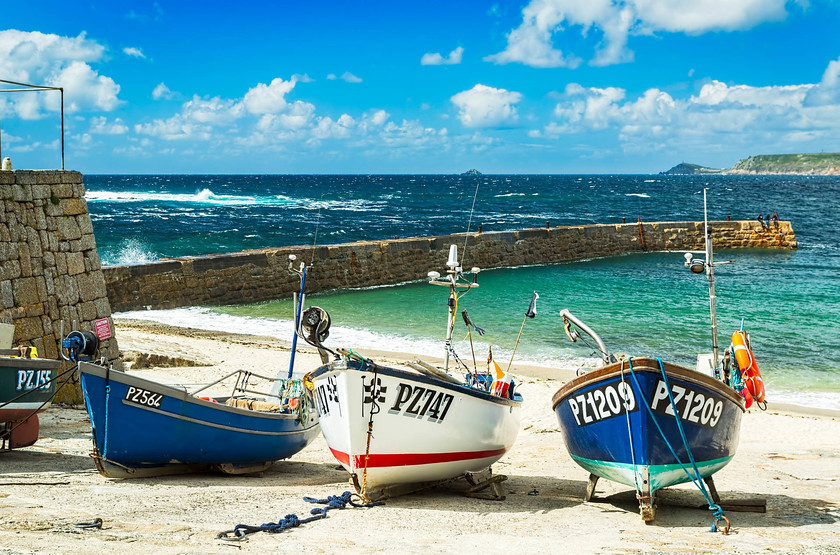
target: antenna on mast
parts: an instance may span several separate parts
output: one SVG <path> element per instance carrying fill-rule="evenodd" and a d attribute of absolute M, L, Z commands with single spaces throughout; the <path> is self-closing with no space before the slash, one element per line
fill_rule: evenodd
<path fill-rule="evenodd" d="M 707 188 L 703 188 L 704 208 L 704 251 L 692 251 L 685 253 L 685 266 L 690 268 L 693 273 L 701 273 L 705 270 L 706 275 L 709 282 L 709 300 L 712 342 L 713 366 L 717 368 L 719 361 L 719 351 L 715 288 L 714 277 L 714 266 L 717 264 L 732 264 L 735 260 L 714 263 L 713 256 L 712 239 L 710 233 L 708 219 L 707 196 Z M 701 252 L 705 253 L 705 260 L 692 258 L 692 253 L 699 253 Z"/>

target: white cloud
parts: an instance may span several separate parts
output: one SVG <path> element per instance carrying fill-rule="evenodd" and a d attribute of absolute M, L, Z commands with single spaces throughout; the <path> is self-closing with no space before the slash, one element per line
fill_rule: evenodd
<path fill-rule="evenodd" d="M 300 101 L 296 101 L 291 104 L 287 104 L 284 113 L 266 113 L 259 120 L 257 124 L 257 129 L 263 133 L 283 133 L 289 131 L 298 131 L 310 126 L 314 118 L 315 107 L 312 104 Z"/>
<path fill-rule="evenodd" d="M 284 111 L 287 105 L 284 97 L 288 93 L 295 87 L 296 82 L 294 78 L 288 81 L 276 77 L 268 86 L 260 82 L 256 87 L 251 88 L 245 95 L 243 99 L 243 103 L 248 112 L 255 114 L 275 114 Z"/>
<path fill-rule="evenodd" d="M 156 86 L 152 92 L 152 98 L 156 100 L 172 100 L 181 98 L 181 94 L 177 92 L 171 90 L 165 85 L 166 84 L 162 82 Z"/>
<path fill-rule="evenodd" d="M 285 156 L 308 155 L 324 152 L 346 153 L 350 156 L 381 156 L 385 148 L 389 156 L 412 155 L 418 152 L 443 152 L 451 146 L 447 129 L 429 127 L 416 120 L 392 121 L 390 114 L 384 110 L 375 108 L 359 113 L 319 114 L 314 104 L 292 97 L 299 92 L 300 76 L 293 76 L 288 79 L 276 78 L 267 83 L 257 83 L 240 97 L 230 98 L 194 96 L 168 117 L 150 120 L 131 126 L 132 135 L 127 142 L 137 146 L 139 137 L 148 143 L 142 148 L 149 152 L 173 151 L 180 156 L 204 156 L 217 150 L 223 150 L 233 157 L 237 152 L 264 153 L 281 153 Z M 514 105 L 522 96 L 518 93 L 485 87 L 489 105 L 479 114 L 477 106 L 464 106 L 474 121 L 482 125 L 492 121 L 507 122 L 516 120 Z M 91 134 L 116 129 L 117 121 L 110 123 L 103 118 L 92 123 Z M 471 147 L 465 143 L 460 148 L 486 148 L 486 142 Z M 162 96 L 168 90 L 162 82 L 157 89 Z M 483 85 L 473 90 L 480 91 Z"/>
<path fill-rule="evenodd" d="M 837 144 L 836 130 L 840 125 L 840 97 L 836 88 L 840 83 L 840 59 L 829 63 L 820 83 L 758 87 L 740 84 L 730 85 L 717 81 L 707 83 L 695 94 L 682 99 L 653 87 L 635 98 L 627 98 L 626 91 L 619 88 L 585 88 L 574 83 L 567 86 L 554 109 L 552 120 L 540 129 L 529 132 L 531 137 L 554 137 L 571 134 L 614 133 L 626 149 L 637 151 L 665 148 L 670 145 L 708 149 L 721 144 L 770 148 L 781 151 L 811 142 L 811 148 L 824 149 L 826 144 Z"/>
<path fill-rule="evenodd" d="M 365 116 L 364 121 L 369 123 L 371 126 L 378 127 L 384 125 L 390 116 L 386 111 L 379 109 L 381 110 L 375 110 L 371 112 Z"/>
<path fill-rule="evenodd" d="M 517 120 L 518 116 L 515 105 L 520 102 L 522 97 L 521 93 L 491 87 L 481 84 L 477 84 L 471 89 L 458 93 L 451 97 L 451 101 L 459 110 L 458 116 L 464 126 L 469 127 L 485 127 L 498 126 L 512 123 Z"/>
<path fill-rule="evenodd" d="M 361 83 L 362 79 L 349 72 L 345 72 L 339 77 L 332 73 L 328 74 L 326 78 L 329 80 L 336 80 L 340 79 L 346 82 L 351 83 Z"/>
<path fill-rule="evenodd" d="M 11 30 L 0 31 L 0 58 L 3 62 L 3 72 L 6 79 L 32 84 L 65 87 L 65 110 L 70 113 L 82 111 L 111 111 L 121 104 L 118 95 L 120 88 L 111 77 L 100 75 L 91 65 L 103 61 L 106 48 L 93 40 L 87 39 L 84 32 L 74 38 L 51 34 Z M 59 95 L 46 92 L 36 93 L 19 93 L 18 97 L 5 105 L 16 112 L 19 117 L 30 119 L 41 118 L 46 110 L 59 111 Z"/>
<path fill-rule="evenodd" d="M 737 104 L 743 106 L 752 106 L 757 107 L 780 106 L 797 107 L 802 105 L 808 92 L 814 85 L 771 86 L 767 87 L 753 87 L 746 85 L 739 85 L 729 86 L 721 82 L 714 80 L 702 87 L 698 96 L 692 99 L 696 104 L 712 106 Z"/>
<path fill-rule="evenodd" d="M 110 111 L 118 107 L 121 103 L 117 96 L 121 87 L 110 78 L 100 75 L 87 64 L 80 61 L 74 61 L 60 71 L 55 79 L 55 84 L 65 88 L 65 111 L 70 113 L 87 109 Z"/>
<path fill-rule="evenodd" d="M 343 114 L 335 121 L 328 117 L 323 117 L 318 119 L 317 123 L 312 131 L 310 138 L 319 140 L 332 138 L 345 139 L 351 136 L 354 127 L 356 123 L 354 119 L 347 114 Z"/>
<path fill-rule="evenodd" d="M 633 0 L 630 4 L 641 26 L 652 31 L 661 30 L 672 32 L 701 33 L 712 31 L 729 31 L 747 29 L 764 22 L 783 20 L 787 13 L 785 7 L 787 0 L 694 0 L 690 2 L 651 0 Z"/>
<path fill-rule="evenodd" d="M 460 46 L 449 53 L 448 57 L 444 57 L 439 53 L 427 53 L 422 56 L 421 61 L 421 65 L 456 65 L 461 63 L 464 49 Z"/>
<path fill-rule="evenodd" d="M 120 118 L 116 118 L 113 122 L 109 122 L 105 116 L 98 116 L 90 119 L 90 128 L 89 132 L 93 134 L 120 135 L 128 133 L 129 129 Z"/>
<path fill-rule="evenodd" d="M 127 55 L 131 57 L 141 58 L 142 59 L 146 59 L 146 57 L 141 50 L 141 49 L 133 47 L 127 47 L 123 48 L 123 52 Z"/>
<path fill-rule="evenodd" d="M 816 106 L 836 103 L 840 103 L 840 58 L 829 63 L 823 75 L 820 83 L 807 93 L 806 104 L 809 106 Z"/>
<path fill-rule="evenodd" d="M 692 34 L 699 34 L 712 31 L 727 31 L 747 29 L 763 22 L 783 19 L 786 15 L 785 7 L 787 0 L 698 0 L 691 2 L 672 0 L 532 0 L 522 11 L 522 23 L 507 35 L 508 43 L 504 51 L 483 58 L 496 64 L 519 63 L 535 67 L 577 67 L 584 61 L 576 53 L 566 53 L 554 47 L 553 38 L 556 34 L 577 31 L 594 50 L 588 61 L 591 65 L 602 66 L 632 61 L 633 53 L 627 48 L 628 36 L 635 34 L 651 34 L 659 31 Z"/>
<path fill-rule="evenodd" d="M 584 88 L 574 83 L 567 86 L 564 94 L 568 100 L 563 103 L 558 103 L 554 110 L 554 115 L 563 123 L 552 125 L 550 134 L 565 133 L 571 133 L 582 127 L 591 130 L 598 130 L 605 129 L 618 115 L 617 103 L 625 98 L 625 93 L 623 89 L 610 87 L 602 89 L 598 88 Z"/>
<path fill-rule="evenodd" d="M 287 81 L 277 77 L 268 84 L 260 83 L 251 88 L 240 98 L 232 99 L 200 97 L 196 96 L 182 105 L 180 111 L 168 118 L 158 119 L 134 126 L 134 132 L 157 141 L 177 141 L 192 147 L 197 141 L 221 146 L 223 140 L 245 148 L 258 148 L 275 152 L 291 142 L 311 148 L 324 141 L 342 141 L 350 147 L 374 148 L 383 144 L 397 145 L 401 148 L 428 144 L 436 137 L 443 141 L 447 132 L 423 127 L 419 122 L 407 120 L 398 125 L 391 121 L 389 113 L 380 109 L 369 110 L 357 118 L 345 113 L 336 118 L 317 115 L 314 104 L 289 98 L 298 80 L 294 77 Z M 107 122 L 103 119 L 97 121 L 104 129 Z M 162 84 L 157 87 L 162 91 L 166 86 Z"/>
<path fill-rule="evenodd" d="M 169 140 L 195 139 L 204 140 L 212 138 L 214 128 L 231 126 L 246 113 L 241 102 L 218 97 L 206 98 L 195 96 L 184 104 L 180 112 L 167 119 L 157 119 L 150 123 L 134 125 L 134 131 L 139 134 L 155 136 Z"/>

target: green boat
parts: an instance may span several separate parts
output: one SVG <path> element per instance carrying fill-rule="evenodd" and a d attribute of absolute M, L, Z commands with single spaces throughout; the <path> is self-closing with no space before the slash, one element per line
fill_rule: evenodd
<path fill-rule="evenodd" d="M 55 378 L 61 362 L 57 360 L 0 356 L 0 448 L 11 449 L 29 446 L 38 440 L 39 426 L 38 413 L 48 408 L 55 394 Z M 1 354 L 8 354 L 9 350 L 4 349 Z"/>

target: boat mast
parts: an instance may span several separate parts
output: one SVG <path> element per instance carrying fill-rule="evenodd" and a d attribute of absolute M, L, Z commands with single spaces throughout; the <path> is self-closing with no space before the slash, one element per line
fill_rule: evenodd
<path fill-rule="evenodd" d="M 445 354 L 444 371 L 448 373 L 450 356 L 452 336 L 454 328 L 455 315 L 457 302 L 457 279 L 459 271 L 459 265 L 456 245 L 450 245 L 450 251 L 449 258 L 447 262 L 447 276 L 449 284 L 450 292 L 448 303 L 448 319 L 445 344 Z"/>
<path fill-rule="evenodd" d="M 479 286 L 475 279 L 480 270 L 476 267 L 472 267 L 473 281 L 469 282 L 463 279 L 463 270 L 458 259 L 457 245 L 450 245 L 449 257 L 447 263 L 447 274 L 446 279 L 441 279 L 440 273 L 436 271 L 431 271 L 427 274 L 430 279 L 429 284 L 449 287 L 448 314 L 445 347 L 444 370 L 448 372 L 449 366 L 452 340 L 458 297 L 458 287 L 463 287 L 465 291 Z"/>
<path fill-rule="evenodd" d="M 713 359 L 714 368 L 717 368 L 719 361 L 719 352 L 716 309 L 716 299 L 714 277 L 714 267 L 712 241 L 709 230 L 708 222 L 707 199 L 707 189 L 703 188 L 704 200 L 704 224 L 706 267 L 706 272 L 709 283 L 710 315 L 711 324 Z"/>

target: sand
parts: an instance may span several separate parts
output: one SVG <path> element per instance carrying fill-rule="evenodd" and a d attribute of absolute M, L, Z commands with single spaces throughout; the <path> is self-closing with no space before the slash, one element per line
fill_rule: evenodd
<path fill-rule="evenodd" d="M 633 491 L 602 479 L 592 502 L 582 502 L 588 474 L 571 461 L 551 409 L 551 396 L 569 376 L 544 369 L 514 366 L 524 402 L 522 430 L 512 451 L 493 467 L 494 474 L 506 474 L 504 502 L 466 498 L 463 481 L 388 500 L 382 507 L 330 511 L 329 517 L 279 534 L 256 533 L 235 544 L 216 539 L 217 534 L 240 524 L 275 522 L 292 512 L 304 519 L 312 507 L 302 497 L 324 497 L 350 490 L 346 472 L 335 462 L 322 437 L 289 460 L 278 462 L 260 476 L 234 477 L 207 473 L 131 480 L 106 479 L 98 474 L 88 454 L 91 446 L 90 428 L 84 407 L 53 407 L 41 415 L 41 438 L 33 447 L 0 453 L 0 553 L 222 553 L 239 551 L 289 553 L 371 553 L 490 553 L 783 552 L 840 553 L 840 413 L 817 414 L 773 405 L 765 412 L 750 410 L 743 420 L 739 450 L 734 460 L 714 477 L 723 501 L 759 498 L 766 501 L 766 513 L 726 512 L 733 525 L 729 535 L 708 532 L 713 520 L 698 490 L 689 484 L 662 490 L 655 522 L 642 523 Z M 236 369 L 259 369 L 270 374 L 288 366 L 289 348 L 277 340 L 181 329 L 146 323 L 117 321 L 117 335 L 123 353 L 141 353 L 157 367 L 138 371 L 146 376 L 201 383 Z M 298 366 L 315 368 L 320 361 L 313 352 L 298 355 Z M 399 360 L 404 355 L 364 352 L 380 361 Z M 102 518 L 101 529 L 76 526 Z"/>

